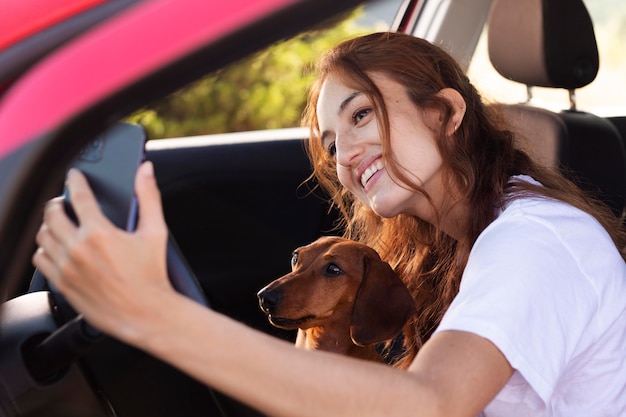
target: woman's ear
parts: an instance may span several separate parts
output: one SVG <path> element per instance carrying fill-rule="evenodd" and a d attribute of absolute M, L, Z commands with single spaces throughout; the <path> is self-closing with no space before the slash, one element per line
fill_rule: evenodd
<path fill-rule="evenodd" d="M 451 136 L 455 133 L 462 122 L 466 111 L 466 104 L 461 94 L 456 90 L 452 88 L 445 88 L 436 93 L 440 96 L 447 100 L 451 104 L 452 112 L 448 126 L 445 127 L 445 132 L 447 136 Z"/>

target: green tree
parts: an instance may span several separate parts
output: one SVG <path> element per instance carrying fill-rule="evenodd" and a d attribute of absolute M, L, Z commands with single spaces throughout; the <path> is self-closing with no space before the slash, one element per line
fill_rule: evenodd
<path fill-rule="evenodd" d="M 302 112 L 306 103 L 306 92 L 313 80 L 312 67 L 320 54 L 340 41 L 369 30 L 355 23 L 362 12 L 359 8 L 344 20 L 330 29 L 310 31 L 272 46 L 250 57 L 237 62 L 192 84 L 147 108 L 130 115 L 129 120 L 144 125 L 151 139 L 160 138 L 299 126 Z"/>

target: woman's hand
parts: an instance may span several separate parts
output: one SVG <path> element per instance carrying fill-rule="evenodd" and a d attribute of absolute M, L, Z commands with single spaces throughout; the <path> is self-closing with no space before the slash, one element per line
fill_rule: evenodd
<path fill-rule="evenodd" d="M 78 227 L 66 216 L 62 198 L 55 198 L 46 204 L 42 225 L 36 237 L 39 247 L 33 257 L 33 263 L 64 295 L 74 307 L 93 325 L 103 331 L 131 343 L 139 336 L 139 325 L 149 320 L 163 296 L 173 292 L 167 276 L 166 261 L 166 248 L 168 232 L 163 216 L 160 195 L 154 176 L 152 163 L 146 162 L 140 167 L 136 176 L 135 187 L 139 205 L 139 220 L 136 231 L 129 233 L 114 226 L 102 213 L 85 177 L 78 170 L 71 170 L 66 178 L 72 205 L 79 222 Z"/>

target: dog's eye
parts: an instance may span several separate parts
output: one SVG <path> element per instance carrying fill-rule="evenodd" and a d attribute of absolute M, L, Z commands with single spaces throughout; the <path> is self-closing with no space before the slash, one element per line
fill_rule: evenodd
<path fill-rule="evenodd" d="M 329 276 L 337 276 L 343 274 L 343 270 L 340 267 L 333 263 L 329 263 L 331 264 L 328 264 L 326 271 Z"/>
<path fill-rule="evenodd" d="M 298 259 L 298 253 L 296 252 L 297 253 L 293 253 L 291 260 L 291 266 L 294 267 L 297 265 Z"/>

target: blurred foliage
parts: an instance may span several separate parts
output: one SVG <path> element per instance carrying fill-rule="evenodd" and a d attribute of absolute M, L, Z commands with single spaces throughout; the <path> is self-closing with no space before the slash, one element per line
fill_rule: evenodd
<path fill-rule="evenodd" d="M 307 90 L 313 80 L 312 68 L 319 55 L 340 41 L 375 29 L 361 26 L 357 22 L 363 11 L 359 8 L 331 28 L 314 30 L 276 44 L 250 57 L 237 62 L 192 84 L 160 101 L 131 115 L 128 120 L 145 126 L 149 139 L 218 133 L 299 126 L 306 101 Z"/>

